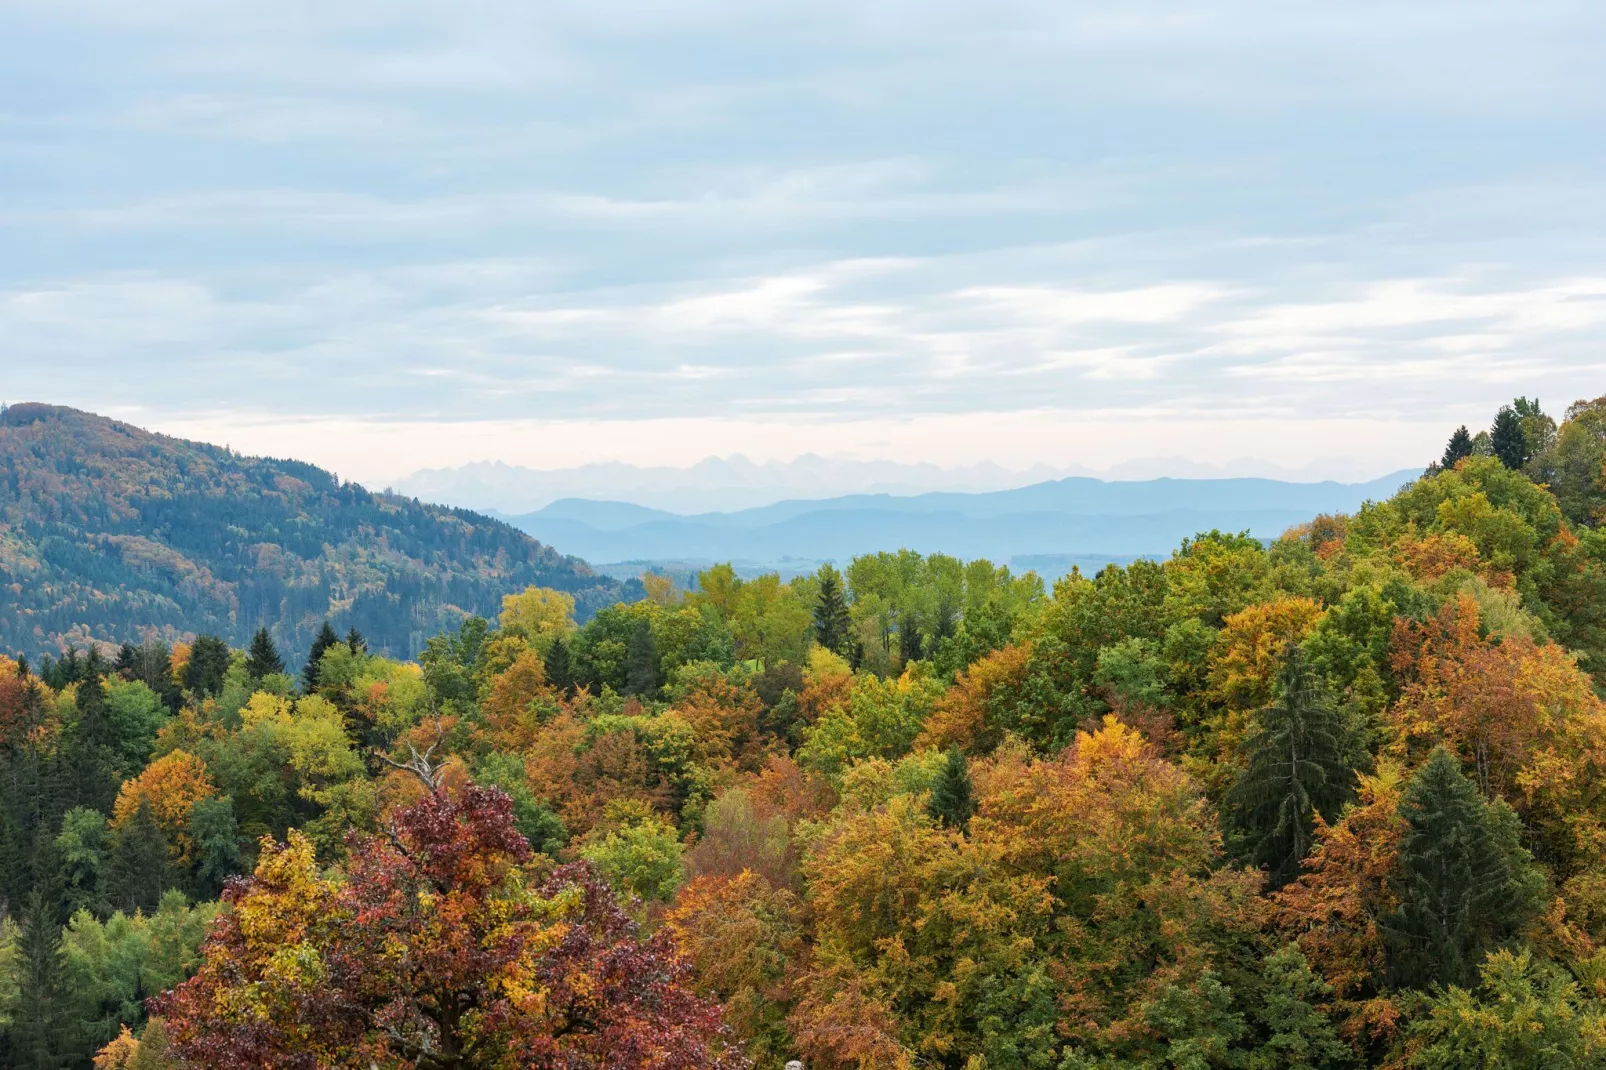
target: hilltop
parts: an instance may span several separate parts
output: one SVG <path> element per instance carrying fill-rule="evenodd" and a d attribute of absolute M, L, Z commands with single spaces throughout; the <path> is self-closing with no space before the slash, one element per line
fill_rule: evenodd
<path fill-rule="evenodd" d="M 151 433 L 123 422 L 68 408 L 29 403 L 0 412 L 0 581 L 10 611 L 0 617 L 0 649 L 35 654 L 89 639 L 119 642 L 211 631 L 239 645 L 263 625 L 287 652 L 302 653 L 325 618 L 362 632 L 374 650 L 409 657 L 431 636 L 470 613 L 495 613 L 502 595 L 535 584 L 571 592 L 582 617 L 622 596 L 622 586 L 500 521 L 473 512 L 370 491 L 307 463 L 237 454 L 226 448 Z"/>

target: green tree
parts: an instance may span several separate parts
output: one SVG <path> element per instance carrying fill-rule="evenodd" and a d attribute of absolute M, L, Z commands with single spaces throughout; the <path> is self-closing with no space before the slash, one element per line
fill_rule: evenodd
<path fill-rule="evenodd" d="M 639 696 L 647 696 L 656 692 L 661 684 L 656 646 L 649 621 L 644 618 L 637 621 L 631 633 L 626 655 L 626 693 Z"/>
<path fill-rule="evenodd" d="M 196 637 L 183 672 L 183 683 L 185 688 L 197 696 L 216 696 L 222 689 L 231 656 L 227 642 L 216 636 L 203 634 Z"/>
<path fill-rule="evenodd" d="M 1521 470 L 1530 457 L 1527 440 L 1520 415 L 1510 406 L 1502 406 L 1498 412 L 1491 430 L 1491 445 L 1493 453 L 1507 468 Z"/>
<path fill-rule="evenodd" d="M 190 808 L 189 831 L 195 846 L 194 890 L 198 898 L 209 899 L 218 897 L 227 879 L 245 871 L 245 864 L 239 848 L 239 831 L 232 801 L 229 797 L 201 799 Z"/>
<path fill-rule="evenodd" d="M 285 665 L 266 627 L 261 627 L 255 633 L 248 649 L 246 667 L 249 677 L 254 681 L 260 681 L 266 676 L 283 673 Z"/>
<path fill-rule="evenodd" d="M 1269 882 L 1278 887 L 1295 877 L 1311 845 L 1316 815 L 1332 821 L 1353 792 L 1354 763 L 1361 749 L 1344 717 L 1326 694 L 1320 675 L 1315 672 L 1299 646 L 1292 647 L 1281 673 L 1279 699 L 1258 713 L 1244 746 L 1245 764 L 1228 795 L 1225 809 L 1247 859 L 1267 869 Z"/>
<path fill-rule="evenodd" d="M 68 1023 L 64 1016 L 62 964 L 59 927 L 51 903 L 36 888 L 29 897 L 23 910 L 16 943 L 14 1004 L 6 1010 L 11 1023 L 8 1066 L 16 1070 L 60 1070 L 64 1055 L 63 1032 Z"/>
<path fill-rule="evenodd" d="M 316 690 L 320 682 L 321 662 L 323 653 L 340 642 L 339 637 L 326 619 L 312 644 L 308 659 L 302 671 L 303 690 L 310 694 Z"/>
<path fill-rule="evenodd" d="M 107 864 L 106 819 L 99 811 L 77 806 L 63 815 L 61 831 L 55 840 L 61 901 L 68 915 L 87 909 L 97 914 L 105 911 L 105 889 Z"/>
<path fill-rule="evenodd" d="M 1480 969 L 1481 981 L 1476 992 L 1453 986 L 1432 996 L 1424 1014 L 1411 1023 L 1409 1035 L 1415 1043 L 1409 1064 L 1427 1070 L 1460 1070 L 1464 1068 L 1576 1068 L 1601 1066 L 1606 1057 L 1606 1017 L 1598 1001 L 1587 998 L 1565 972 L 1552 964 L 1534 960 L 1530 951 L 1513 952 L 1503 949 L 1491 954 Z"/>
<path fill-rule="evenodd" d="M 1265 1035 L 1246 1062 L 1246 1070 L 1337 1070 L 1355 1063 L 1354 1053 L 1342 1041 L 1321 1005 L 1333 997 L 1333 988 L 1312 970 L 1298 946 L 1290 943 L 1263 959 L 1264 995 L 1253 1016 Z"/>
<path fill-rule="evenodd" d="M 163 893 L 175 883 L 168 841 L 148 802 L 142 800 L 132 820 L 113 834 L 109 871 L 108 897 L 113 907 L 128 912 L 154 910 Z"/>
<path fill-rule="evenodd" d="M 575 671 L 571 651 L 568 643 L 562 635 L 553 638 L 544 660 L 545 678 L 549 685 L 565 694 L 572 694 L 575 686 Z"/>
<path fill-rule="evenodd" d="M 1448 750 L 1439 746 L 1412 778 L 1402 798 L 1399 811 L 1409 825 L 1400 847 L 1400 864 L 1392 885 L 1401 905 L 1385 925 L 1391 946 L 1391 969 L 1400 985 L 1425 988 L 1434 981 L 1463 985 L 1471 980 L 1484 954 L 1516 938 L 1541 907 L 1544 879 L 1519 841 L 1522 824 L 1502 799 L 1486 803 Z"/>
<path fill-rule="evenodd" d="M 956 747 L 949 750 L 928 802 L 928 812 L 933 819 L 946 827 L 960 829 L 966 828 L 976 809 L 967 761 L 963 753 Z"/>
<path fill-rule="evenodd" d="M 1466 426 L 1462 425 L 1455 430 L 1449 440 L 1439 464 L 1445 469 L 1451 469 L 1461 460 L 1473 454 L 1473 445 L 1472 438 Z"/>
<path fill-rule="evenodd" d="M 852 624 L 842 585 L 841 576 L 830 563 L 821 565 L 817 573 L 818 593 L 813 615 L 815 639 L 823 647 L 839 654 L 845 654 L 851 636 Z"/>

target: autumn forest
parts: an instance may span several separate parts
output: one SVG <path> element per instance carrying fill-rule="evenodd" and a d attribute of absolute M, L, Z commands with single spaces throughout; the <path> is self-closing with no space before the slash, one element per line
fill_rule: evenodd
<path fill-rule="evenodd" d="M 788 581 L 713 566 L 685 586 L 653 573 L 598 608 L 599 583 L 572 563 L 538 561 L 570 587 L 510 583 L 496 610 L 461 617 L 408 658 L 385 653 L 443 610 L 422 600 L 387 642 L 313 618 L 295 655 L 268 629 L 153 634 L 138 644 L 82 634 L 51 656 L 0 656 L 0 1065 L 21 1070 L 211 1068 L 735 1068 L 833 1070 L 1299 1070 L 1606 1066 L 1606 397 L 1572 405 L 1559 421 L 1520 397 L 1481 432 L 1459 427 L 1417 481 L 1352 515 L 1318 516 L 1269 543 L 1235 532 L 1200 532 L 1168 556 L 1045 582 L 991 563 L 906 551 L 871 554 Z M 460 580 L 431 545 L 416 552 L 441 592 Z M 198 457 L 194 471 L 222 481 L 233 458 Z M 276 495 L 289 478 L 262 465 L 258 482 Z M 376 518 L 385 503 L 335 487 Z M 125 604 L 137 604 L 130 570 L 116 573 Z M 249 574 L 249 537 L 228 551 Z"/>

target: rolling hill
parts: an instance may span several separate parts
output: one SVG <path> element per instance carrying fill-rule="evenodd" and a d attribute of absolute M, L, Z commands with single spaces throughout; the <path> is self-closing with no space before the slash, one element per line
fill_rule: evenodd
<path fill-rule="evenodd" d="M 503 594 L 535 583 L 572 592 L 582 617 L 626 593 L 622 585 L 494 518 L 389 494 L 376 494 L 301 462 L 242 456 L 222 447 L 175 439 L 81 411 L 30 402 L 0 411 L 0 650 L 36 655 L 89 639 L 120 642 L 212 631 L 239 646 L 265 624 L 288 655 L 300 657 L 325 618 L 363 632 L 374 651 L 409 657 L 427 638 L 472 612 L 494 614 Z"/>
<path fill-rule="evenodd" d="M 684 516 L 628 503 L 564 499 L 533 513 L 505 518 L 539 539 L 596 562 L 687 562 L 733 560 L 765 568 L 823 559 L 846 560 L 854 555 L 899 547 L 1014 563 L 1048 572 L 1080 565 L 1167 553 L 1183 538 L 1214 528 L 1272 537 L 1320 512 L 1351 512 L 1367 499 L 1383 499 L 1420 473 L 1401 471 L 1366 483 L 1295 483 L 1264 479 L 1161 479 L 1121 483 L 1073 477 L 1009 490 L 981 493 L 932 493 L 914 496 L 853 495 L 821 500 L 795 500 L 734 512 Z"/>

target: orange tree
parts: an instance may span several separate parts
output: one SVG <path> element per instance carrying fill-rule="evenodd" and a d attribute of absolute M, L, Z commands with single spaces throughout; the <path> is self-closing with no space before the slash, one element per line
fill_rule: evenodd
<path fill-rule="evenodd" d="M 265 847 L 254 877 L 232 883 L 223 896 L 230 906 L 209 936 L 197 976 L 151 1004 L 172 1037 L 170 1055 L 179 1067 L 305 1067 L 538 1068 L 633 1067 L 651 1070 L 743 1067 L 747 1062 L 731 1048 L 718 1006 L 692 994 L 666 932 L 643 942 L 610 893 L 585 865 L 565 866 L 537 883 L 528 845 L 514 828 L 511 800 L 502 792 L 469 787 L 453 798 L 438 790 L 396 815 L 385 836 L 353 837 L 345 873 L 321 874 L 305 837 Z"/>

